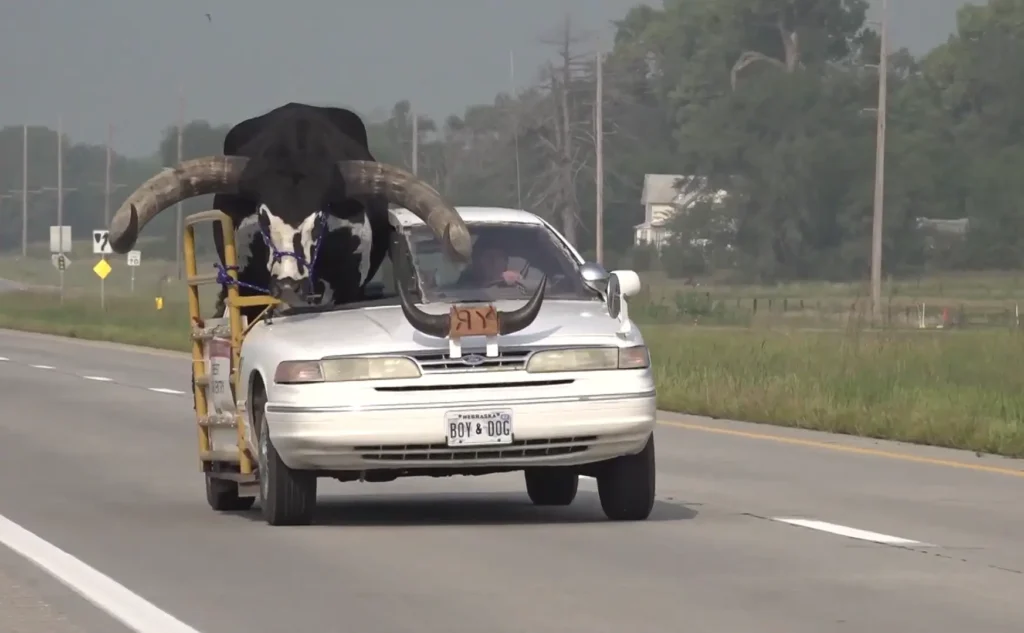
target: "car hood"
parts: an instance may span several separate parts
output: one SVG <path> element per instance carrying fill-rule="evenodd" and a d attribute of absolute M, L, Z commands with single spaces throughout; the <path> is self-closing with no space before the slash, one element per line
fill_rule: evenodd
<path fill-rule="evenodd" d="M 376 306 L 348 310 L 281 317 L 257 324 L 246 339 L 247 346 L 259 339 L 268 344 L 287 346 L 289 354 L 300 354 L 309 357 L 337 354 L 384 353 L 448 348 L 447 340 L 428 336 L 415 330 L 406 319 L 400 306 Z M 515 346 L 608 343 L 620 327 L 618 320 L 610 317 L 604 303 L 597 301 L 545 300 L 537 319 L 528 327 L 516 333 L 500 337 L 500 346 Z M 523 306 L 523 301 L 498 301 L 493 304 L 498 310 L 509 311 Z M 425 304 L 420 308 L 433 313 L 444 313 L 449 304 Z M 634 328 L 626 340 L 639 339 L 639 332 Z"/>

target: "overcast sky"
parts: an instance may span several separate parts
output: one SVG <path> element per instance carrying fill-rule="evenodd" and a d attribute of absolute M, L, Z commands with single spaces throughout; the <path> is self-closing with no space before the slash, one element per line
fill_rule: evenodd
<path fill-rule="evenodd" d="M 409 98 L 419 110 L 436 117 L 462 112 L 467 104 L 490 101 L 509 85 L 509 50 L 514 52 L 517 85 L 529 84 L 538 65 L 553 54 L 553 48 L 538 41 L 551 34 L 567 11 L 580 32 L 591 36 L 591 46 L 611 47 L 611 20 L 621 18 L 638 0 L 149 0 L 0 0 L 0 125 L 30 123 L 55 127 L 60 116 L 65 130 L 76 141 L 103 143 L 109 121 L 115 124 L 115 150 L 134 155 L 155 151 L 161 129 L 177 119 L 179 84 L 186 93 L 186 119 L 202 118 L 217 122 L 234 122 L 292 100 L 349 105 L 364 111 L 389 107 L 399 99 Z M 944 41 L 954 26 L 954 9 L 967 0 L 890 0 L 894 47 L 907 46 L 917 53 Z"/>

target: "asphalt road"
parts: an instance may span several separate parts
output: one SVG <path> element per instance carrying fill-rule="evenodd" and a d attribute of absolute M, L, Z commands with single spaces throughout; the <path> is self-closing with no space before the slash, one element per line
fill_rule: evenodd
<path fill-rule="evenodd" d="M 188 390 L 189 364 L 181 356 L 0 331 L 0 519 L 0 566 L 0 631 L 89 633 L 130 630 L 118 621 L 136 613 L 142 633 L 252 633 L 298 631 L 533 633 L 562 632 L 911 633 L 1020 632 L 1024 615 L 1024 463 L 991 457 L 667 414 L 657 432 L 660 500 L 649 522 L 613 525 L 601 515 L 593 480 L 584 480 L 578 500 L 569 509 L 539 510 L 530 506 L 518 475 L 323 486 L 316 526 L 272 528 L 256 514 L 218 515 L 207 508 L 195 454 L 194 420 Z M 36 567 L 45 564 L 75 592 Z"/>

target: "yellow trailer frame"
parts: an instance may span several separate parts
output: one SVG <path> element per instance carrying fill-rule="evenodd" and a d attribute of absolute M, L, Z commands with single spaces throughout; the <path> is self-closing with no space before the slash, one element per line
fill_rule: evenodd
<path fill-rule="evenodd" d="M 242 343 L 249 329 L 265 315 L 268 309 L 280 302 L 267 295 L 240 296 L 237 284 L 228 284 L 226 302 L 227 329 L 222 325 L 207 327 L 200 308 L 200 286 L 218 284 L 218 273 L 199 274 L 197 265 L 195 241 L 195 226 L 206 223 L 219 223 L 223 235 L 224 253 L 224 264 L 231 279 L 237 282 L 237 254 L 233 221 L 230 217 L 217 209 L 190 214 L 184 221 L 183 248 L 187 285 L 194 383 L 193 390 L 198 427 L 198 451 L 201 471 L 214 478 L 232 480 L 242 484 L 252 484 L 255 480 L 252 461 L 246 446 L 246 410 L 237 403 L 240 386 L 239 363 Z M 214 338 L 230 339 L 231 350 L 231 371 L 229 381 L 232 391 L 233 411 L 230 416 L 211 414 L 206 389 L 210 383 L 204 351 L 207 343 Z M 212 427 L 233 427 L 237 430 L 237 444 L 234 450 L 213 450 L 210 433 Z M 243 324 L 241 307 L 265 306 L 253 323 Z"/>

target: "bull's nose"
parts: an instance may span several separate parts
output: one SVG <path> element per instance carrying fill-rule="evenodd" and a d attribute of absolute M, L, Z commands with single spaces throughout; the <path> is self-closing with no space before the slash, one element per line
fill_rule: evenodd
<path fill-rule="evenodd" d="M 299 290 L 300 284 L 298 280 L 288 279 L 281 279 L 272 284 L 271 291 L 271 296 L 288 305 L 292 306 L 301 305 L 305 302 Z"/>

